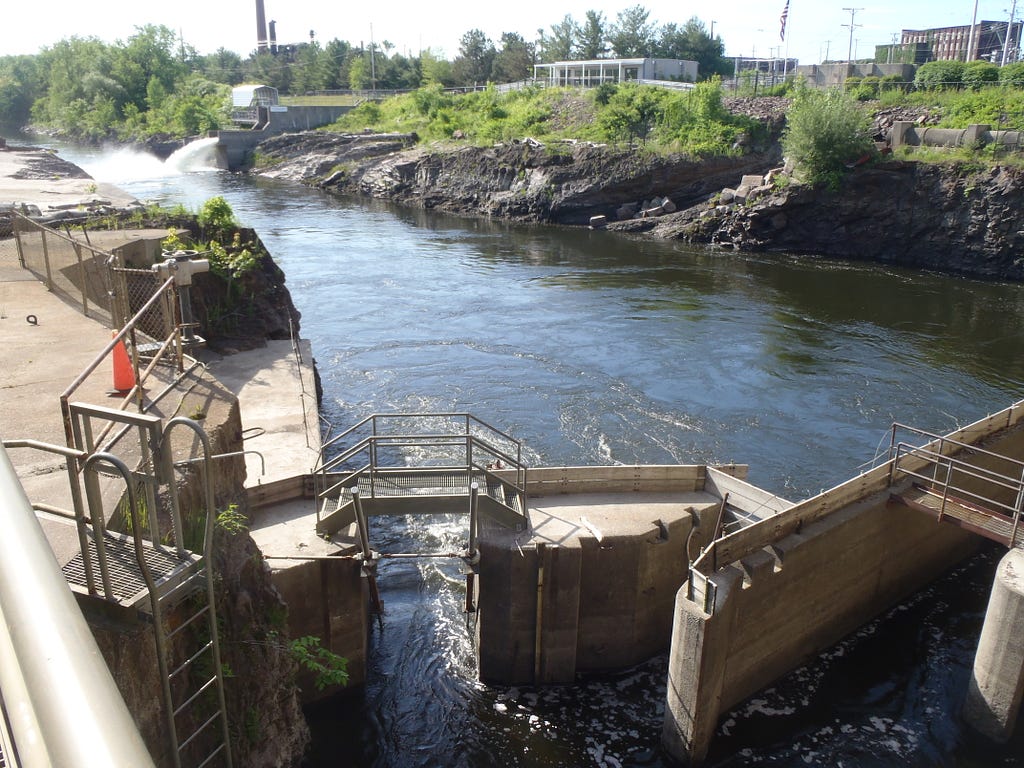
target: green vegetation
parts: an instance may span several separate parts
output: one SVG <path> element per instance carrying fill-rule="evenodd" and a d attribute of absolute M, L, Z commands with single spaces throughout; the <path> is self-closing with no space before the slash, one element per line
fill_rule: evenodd
<path fill-rule="evenodd" d="M 94 140 L 132 140 L 165 135 L 182 137 L 224 127 L 230 123 L 230 87 L 243 82 L 267 84 L 278 89 L 285 103 L 311 103 L 320 91 L 359 90 L 413 90 L 430 84 L 448 88 L 523 81 L 533 78 L 533 64 L 574 58 L 643 57 L 697 60 L 702 78 L 732 72 L 732 62 L 724 58 L 725 41 L 709 35 L 701 21 L 694 16 L 681 26 L 671 22 L 660 26 L 640 4 L 621 11 L 612 22 L 600 12 L 588 11 L 582 24 L 568 15 L 530 42 L 517 33 L 502 33 L 497 44 L 476 28 L 461 37 L 458 54 L 449 62 L 428 48 L 416 56 L 402 55 L 387 41 L 356 45 L 336 39 L 282 46 L 275 51 L 252 52 L 245 58 L 224 48 L 202 56 L 170 27 L 152 25 L 140 26 L 128 40 L 111 43 L 94 38 L 71 37 L 43 49 L 37 55 L 0 57 L 0 123 L 11 128 L 31 123 L 59 130 L 69 137 Z"/>
<path fill-rule="evenodd" d="M 304 636 L 292 640 L 288 646 L 293 659 L 303 668 L 315 674 L 314 683 L 319 691 L 329 686 L 346 685 L 349 678 L 346 659 L 321 646 L 319 637 L 314 636 Z"/>
<path fill-rule="evenodd" d="M 787 125 L 782 141 L 784 154 L 794 165 L 798 179 L 811 184 L 824 183 L 833 186 L 837 185 L 847 166 L 873 154 L 874 146 L 870 136 L 870 123 L 867 113 L 851 95 L 838 89 L 818 90 L 805 88 L 798 91 L 787 114 Z"/>
<path fill-rule="evenodd" d="M 501 93 L 491 89 L 464 94 L 451 94 L 434 85 L 378 103 L 365 103 L 332 126 L 330 130 L 349 131 L 373 130 L 414 132 L 426 140 L 446 139 L 458 134 L 480 145 L 529 137 L 544 141 L 579 139 L 600 142 L 641 142 L 653 149 L 683 152 L 697 156 L 731 154 L 738 135 L 761 130 L 754 120 L 730 114 L 722 105 L 722 89 L 718 80 L 698 84 L 692 91 L 682 91 L 632 84 L 608 84 L 584 93 L 571 89 L 525 89 Z"/>

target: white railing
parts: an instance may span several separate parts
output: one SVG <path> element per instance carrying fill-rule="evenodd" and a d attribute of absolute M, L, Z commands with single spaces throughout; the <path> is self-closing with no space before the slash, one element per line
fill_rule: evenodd
<path fill-rule="evenodd" d="M 98 766 L 154 766 L 151 758 L 49 546 L 6 452 L 0 449 L 0 514 L 4 520 L 3 549 L 0 559 L 0 691 L 6 723 L 4 738 L 4 763 L 8 766 L 57 766 L 79 768 Z"/>

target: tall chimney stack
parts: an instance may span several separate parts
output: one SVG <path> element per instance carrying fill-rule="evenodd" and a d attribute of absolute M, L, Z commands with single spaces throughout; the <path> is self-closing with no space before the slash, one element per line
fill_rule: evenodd
<path fill-rule="evenodd" d="M 257 39 L 257 53 L 265 53 L 268 49 L 267 27 L 265 15 L 264 0 L 256 0 Z"/>
<path fill-rule="evenodd" d="M 276 21 L 272 20 L 269 23 L 270 36 L 269 39 L 270 47 L 270 51 L 273 55 L 277 55 L 278 51 L 277 45 L 276 28 Z"/>

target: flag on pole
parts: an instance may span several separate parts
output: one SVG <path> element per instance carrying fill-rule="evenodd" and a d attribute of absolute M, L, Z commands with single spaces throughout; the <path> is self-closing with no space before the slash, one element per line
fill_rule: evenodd
<path fill-rule="evenodd" d="M 788 15 L 789 5 L 789 0 L 786 0 L 782 13 L 780 17 L 780 41 L 784 42 L 785 38 L 785 32 Z"/>

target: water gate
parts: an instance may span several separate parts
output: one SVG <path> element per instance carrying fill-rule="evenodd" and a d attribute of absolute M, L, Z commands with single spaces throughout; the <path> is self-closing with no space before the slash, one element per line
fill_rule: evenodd
<path fill-rule="evenodd" d="M 382 608 L 376 584 L 376 567 L 380 559 L 410 557 L 450 557 L 464 560 L 467 583 L 466 611 L 475 611 L 475 581 L 479 559 L 477 540 L 481 515 L 507 528 L 522 530 L 527 525 L 526 470 L 519 441 L 468 413 L 374 414 L 324 443 L 315 479 L 318 508 L 316 532 L 327 538 L 353 528 L 359 544 L 363 576 L 368 579 L 373 610 L 380 616 Z M 388 554 L 373 550 L 368 518 L 381 515 L 419 515 L 439 513 L 468 513 L 467 547 L 460 553 L 409 552 Z"/>

